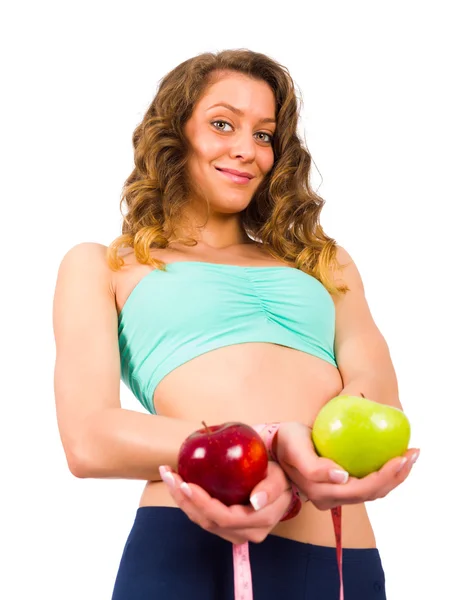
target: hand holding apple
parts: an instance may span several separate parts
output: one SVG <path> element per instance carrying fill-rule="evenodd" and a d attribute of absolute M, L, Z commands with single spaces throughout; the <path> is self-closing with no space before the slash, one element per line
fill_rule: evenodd
<path fill-rule="evenodd" d="M 339 464 L 328 458 L 320 457 L 316 452 L 312 438 L 312 428 L 300 422 L 282 422 L 278 433 L 276 450 L 279 463 L 287 475 L 296 485 L 302 494 L 307 497 L 318 510 L 325 510 L 347 504 L 357 504 L 383 497 L 404 481 L 409 474 L 411 469 L 419 454 L 419 449 L 409 449 L 400 457 L 393 458 L 384 464 L 379 471 L 370 474 L 360 479 L 349 475 Z"/>
<path fill-rule="evenodd" d="M 180 451 L 182 477 L 166 465 L 160 467 L 161 476 L 177 506 L 187 515 L 189 519 L 204 529 L 234 544 L 241 544 L 247 541 L 258 543 L 264 540 L 283 516 L 291 501 L 291 486 L 282 469 L 277 463 L 267 460 L 267 454 L 262 440 L 254 430 L 247 425 L 228 423 L 195 432 L 185 440 Z M 198 479 L 204 473 L 202 484 L 210 488 L 216 483 L 219 490 L 220 476 L 210 477 L 210 486 L 205 476 L 205 458 L 213 455 L 213 450 L 217 462 L 210 465 L 209 475 L 214 474 L 222 457 L 224 464 L 228 458 L 227 453 L 233 454 L 232 459 L 236 465 L 238 459 L 242 459 L 239 472 L 243 474 L 244 485 L 242 491 L 239 484 L 227 494 L 223 494 L 223 498 L 229 506 L 209 494 L 201 485 L 191 482 L 192 476 L 187 471 L 187 464 L 193 466 Z M 260 510 L 256 510 L 250 505 L 231 503 L 239 498 L 234 496 L 234 489 L 243 492 L 243 500 L 247 489 L 249 499 L 260 494 L 265 497 L 264 507 Z M 209 434 L 213 446 L 214 436 L 218 432 L 223 434 L 222 443 L 217 434 L 217 443 L 210 454 L 206 452 Z M 247 470 L 253 461 L 259 467 L 253 471 L 256 476 L 251 480 L 246 476 Z M 252 481 L 258 479 L 260 471 L 264 476 L 252 487 Z M 247 444 L 233 443 L 238 439 L 252 442 Z M 247 449 L 246 461 L 243 460 L 243 448 Z M 234 436 L 234 424 L 241 437 Z M 229 469 L 230 478 L 238 471 Z M 227 482 L 223 480 L 223 492 L 227 486 Z"/>

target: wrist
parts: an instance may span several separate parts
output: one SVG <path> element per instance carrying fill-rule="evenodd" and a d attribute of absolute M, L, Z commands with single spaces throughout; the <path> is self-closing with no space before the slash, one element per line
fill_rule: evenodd
<path fill-rule="evenodd" d="M 267 423 L 252 425 L 253 429 L 259 434 L 266 448 L 268 456 L 268 460 L 274 461 L 281 465 L 277 454 L 278 444 L 278 436 L 281 429 L 281 423 L 277 422 L 275 423 Z M 302 502 L 299 490 L 295 484 L 287 477 L 291 484 L 291 492 L 292 492 L 290 504 L 280 521 L 285 521 L 293 518 L 299 514 L 302 506 Z"/>
<path fill-rule="evenodd" d="M 268 456 L 268 460 L 278 462 L 277 457 L 276 451 L 277 441 L 277 434 L 281 423 L 276 422 L 274 423 L 265 423 L 254 425 L 252 425 L 253 429 L 258 433 L 262 440 L 267 451 Z"/>
<path fill-rule="evenodd" d="M 273 436 L 271 440 L 271 452 L 272 454 L 275 458 L 276 462 L 279 462 L 278 457 L 278 440 L 279 434 L 281 427 L 281 423 L 280 423 Z"/>

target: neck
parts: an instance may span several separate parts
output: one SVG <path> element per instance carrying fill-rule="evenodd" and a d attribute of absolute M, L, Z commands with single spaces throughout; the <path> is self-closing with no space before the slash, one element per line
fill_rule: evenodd
<path fill-rule="evenodd" d="M 205 225 L 201 226 L 197 225 L 195 221 L 188 218 L 188 226 L 183 224 L 172 238 L 169 245 L 178 242 L 180 238 L 190 237 L 196 240 L 199 245 L 214 249 L 228 249 L 234 246 L 256 243 L 246 234 L 240 222 L 240 214 L 234 215 L 214 215 L 209 217 Z"/>

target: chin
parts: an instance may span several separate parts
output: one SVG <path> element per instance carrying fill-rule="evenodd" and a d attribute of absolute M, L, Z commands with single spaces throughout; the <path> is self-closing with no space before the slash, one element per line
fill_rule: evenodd
<path fill-rule="evenodd" d="M 253 194 L 232 194 L 222 195 L 219 190 L 219 193 L 209 198 L 210 207 L 213 211 L 227 214 L 234 213 L 238 213 L 246 209 L 253 197 Z"/>
<path fill-rule="evenodd" d="M 213 212 L 217 213 L 226 214 L 234 214 L 239 213 L 246 209 L 250 202 L 243 202 L 237 201 L 231 202 L 226 200 L 225 202 L 210 202 L 210 208 Z"/>

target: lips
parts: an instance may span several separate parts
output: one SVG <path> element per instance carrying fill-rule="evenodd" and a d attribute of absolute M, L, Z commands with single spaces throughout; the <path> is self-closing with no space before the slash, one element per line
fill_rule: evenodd
<path fill-rule="evenodd" d="M 254 175 L 250 173 L 246 172 L 242 172 L 232 169 L 221 168 L 215 167 L 219 171 L 228 173 L 234 175 L 238 177 L 242 177 L 250 179 L 254 178 Z"/>

